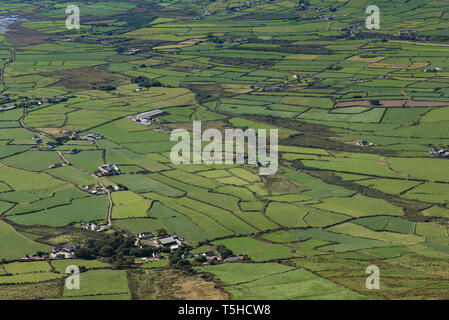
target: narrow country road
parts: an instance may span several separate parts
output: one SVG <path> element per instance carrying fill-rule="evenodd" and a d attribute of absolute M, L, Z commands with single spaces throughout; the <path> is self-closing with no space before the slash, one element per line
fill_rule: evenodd
<path fill-rule="evenodd" d="M 113 204 L 110 190 L 106 188 L 102 182 L 99 177 L 94 174 L 92 174 L 77 166 L 69 162 L 64 156 L 61 151 L 57 151 L 57 153 L 62 160 L 68 165 L 72 166 L 77 169 L 85 173 L 90 175 L 95 178 L 97 182 L 103 189 L 106 192 L 108 201 L 108 209 L 107 214 L 108 226 L 112 228 L 112 210 Z"/>
<path fill-rule="evenodd" d="M 215 108 L 215 111 L 219 111 L 220 105 L 221 107 L 222 99 L 221 98 L 217 100 Z"/>
<path fill-rule="evenodd" d="M 211 14 L 210 13 L 207 8 L 206 5 L 203 5 L 203 8 L 204 12 L 202 16 L 206 16 Z"/>
<path fill-rule="evenodd" d="M 107 216 L 108 226 L 112 228 L 112 210 L 113 204 L 110 190 L 106 188 L 98 176 L 87 171 L 86 171 L 79 167 L 69 162 L 60 151 L 56 151 L 60 158 L 68 165 L 70 165 L 84 173 L 90 175 L 95 178 L 97 182 L 105 191 L 107 196 L 108 202 L 108 207 Z M 44 132 L 29 127 L 24 124 L 24 120 L 27 115 L 27 109 L 23 107 L 23 113 L 19 120 L 20 127 L 29 131 L 35 133 L 46 136 L 51 139 L 55 138 Z M 11 60 L 15 59 L 15 54 L 13 49 L 11 49 Z M 3 68 L 1 76 L 3 80 Z"/>
<path fill-rule="evenodd" d="M 0 94 L 2 94 L 8 89 L 6 86 L 4 78 L 4 73 L 6 69 L 15 59 L 15 50 L 16 49 L 12 48 L 10 50 L 10 58 L 3 66 L 0 71 L 0 81 L 2 88 L 2 89 L 0 92 Z"/>
<path fill-rule="evenodd" d="M 23 121 L 27 115 L 27 109 L 25 108 L 23 108 L 23 112 L 21 117 L 19 119 L 19 123 L 20 127 L 34 133 L 39 134 L 45 136 L 50 139 L 55 139 L 52 136 L 44 132 L 26 126 Z"/>

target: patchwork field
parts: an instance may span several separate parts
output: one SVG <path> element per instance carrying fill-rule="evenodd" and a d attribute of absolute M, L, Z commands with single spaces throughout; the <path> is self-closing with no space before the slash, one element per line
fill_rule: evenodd
<path fill-rule="evenodd" d="M 12 26 L 0 36 L 1 83 L 0 134 L 0 299 L 264 299 L 448 299 L 449 215 L 449 89 L 448 2 L 443 0 L 403 1 L 377 1 L 381 14 L 381 29 L 365 29 L 366 1 L 253 1 L 244 3 L 228 0 L 204 1 L 92 1 L 80 3 L 81 29 L 66 30 L 66 3 L 58 1 L 11 1 L 0 5 L 1 17 L 15 17 Z M 193 120 L 202 122 L 202 130 L 216 129 L 223 135 L 229 129 L 279 130 L 279 167 L 275 175 L 259 175 L 262 164 L 174 164 L 169 154 L 176 142 L 169 137 L 175 129 L 186 129 L 193 135 Z M 155 242 L 136 241 L 140 232 L 158 236 L 177 234 L 185 247 L 156 249 Z M 82 266 L 80 291 L 64 288 L 66 266 Z M 381 269 L 381 290 L 367 290 L 365 268 L 376 264 Z M 71 246 L 82 246 L 76 259 L 55 259 L 47 255 L 53 248 Z M 224 256 L 223 251 L 238 258 L 238 262 L 210 259 L 209 255 Z M 194 257 L 180 258 L 189 251 Z"/>

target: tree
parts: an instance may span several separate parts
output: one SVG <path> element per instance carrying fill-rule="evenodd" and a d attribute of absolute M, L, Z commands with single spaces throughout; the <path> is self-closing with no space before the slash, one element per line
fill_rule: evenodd
<path fill-rule="evenodd" d="M 176 263 L 176 267 L 179 268 L 183 269 L 184 268 L 189 268 L 191 265 L 189 261 L 187 260 L 181 259 Z"/>
<path fill-rule="evenodd" d="M 36 254 L 38 257 L 42 257 L 43 254 L 45 254 L 41 251 L 37 251 Z"/>
<path fill-rule="evenodd" d="M 207 262 L 207 258 L 205 256 L 201 255 L 196 258 L 195 259 L 196 262 L 202 263 Z"/>
<path fill-rule="evenodd" d="M 125 186 L 119 183 L 117 185 L 121 190 L 125 190 L 125 191 L 129 189 Z"/>
<path fill-rule="evenodd" d="M 101 86 L 97 88 L 100 90 L 107 91 L 111 91 L 116 90 L 116 87 L 111 85 L 104 85 L 106 86 Z"/>
<path fill-rule="evenodd" d="M 106 256 L 104 257 L 112 256 L 114 252 L 114 248 L 111 246 L 107 245 L 100 247 L 99 254 L 102 256 Z"/>
<path fill-rule="evenodd" d="M 77 258 L 90 260 L 95 258 L 94 254 L 92 249 L 87 247 L 83 247 L 75 250 L 74 253 Z"/>
<path fill-rule="evenodd" d="M 228 257 L 233 256 L 233 252 L 225 246 L 223 245 L 218 245 L 217 247 L 217 251 L 218 251 L 222 259 L 226 259 Z"/>
<path fill-rule="evenodd" d="M 162 228 L 163 229 L 159 229 L 155 232 L 157 232 L 158 237 L 164 236 L 168 234 L 167 230 Z"/>
<path fill-rule="evenodd" d="M 134 78 L 133 78 L 132 82 L 139 85 L 140 86 L 148 88 L 153 87 L 161 87 L 162 85 L 159 81 L 147 78 L 148 77 L 143 76 L 139 76 Z"/>

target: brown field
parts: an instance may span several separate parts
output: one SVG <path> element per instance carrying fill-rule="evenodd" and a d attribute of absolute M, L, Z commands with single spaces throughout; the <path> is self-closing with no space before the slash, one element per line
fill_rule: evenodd
<path fill-rule="evenodd" d="M 5 285 L 0 286 L 0 300 L 35 300 L 61 297 L 63 288 L 62 281 L 61 279 L 38 283 Z"/>
<path fill-rule="evenodd" d="M 221 289 L 217 287 L 215 282 L 206 280 L 202 277 L 198 275 L 192 275 L 184 273 L 178 270 L 168 269 L 163 270 L 141 270 L 128 272 L 129 286 L 132 293 L 133 299 L 142 300 L 165 300 L 169 299 L 184 300 L 228 300 L 230 296 Z"/>
<path fill-rule="evenodd" d="M 117 85 L 124 84 L 125 80 L 120 76 L 102 70 L 98 68 L 81 68 L 77 69 L 63 70 L 45 73 L 44 75 L 54 77 L 58 77 L 60 80 L 51 85 L 54 86 L 62 86 L 69 89 L 92 89 L 96 87 L 111 85 Z"/>
<path fill-rule="evenodd" d="M 28 29 L 20 26 L 21 21 L 10 25 L 9 27 L 9 31 L 5 34 L 5 38 L 10 45 L 15 48 L 44 43 L 52 39 L 50 35 L 42 33 L 32 29 Z"/>

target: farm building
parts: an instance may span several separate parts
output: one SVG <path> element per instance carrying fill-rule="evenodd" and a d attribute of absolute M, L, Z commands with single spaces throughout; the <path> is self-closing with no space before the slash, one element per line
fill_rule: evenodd
<path fill-rule="evenodd" d="M 156 109 L 151 111 L 146 112 L 136 115 L 129 116 L 128 118 L 138 123 L 146 126 L 150 126 L 155 119 L 156 117 L 167 114 L 167 112 L 163 110 Z"/>
<path fill-rule="evenodd" d="M 50 165 L 49 164 L 48 169 L 52 169 L 61 167 L 64 165 L 60 163 L 55 163 Z"/>
<path fill-rule="evenodd" d="M 358 141 L 357 145 L 360 146 L 364 147 L 371 146 L 374 144 L 365 140 L 363 140 L 359 142 Z"/>
<path fill-rule="evenodd" d="M 102 136 L 98 134 L 94 133 L 89 133 L 91 134 L 86 134 L 88 135 L 84 136 L 84 138 L 89 139 L 97 140 L 102 139 Z"/>
<path fill-rule="evenodd" d="M 85 190 L 90 193 L 96 195 L 98 195 L 105 194 L 105 190 L 101 187 L 93 185 L 87 185 L 86 187 L 85 185 Z"/>
<path fill-rule="evenodd" d="M 75 257 L 74 250 L 79 248 L 81 246 L 69 246 L 67 247 L 56 247 L 51 251 L 50 258 L 57 259 L 68 259 L 73 258 Z"/>
<path fill-rule="evenodd" d="M 138 236 L 139 239 L 147 239 L 152 238 L 155 236 L 150 232 L 141 232 L 143 233 L 139 233 Z"/>
<path fill-rule="evenodd" d="M 101 226 L 95 223 L 88 223 L 85 228 L 87 229 L 85 230 L 93 231 L 97 232 L 102 231 L 104 230 L 104 226 Z"/>
<path fill-rule="evenodd" d="M 99 168 L 99 172 L 96 174 L 99 176 L 113 175 L 117 175 L 120 174 L 120 171 L 116 164 L 105 164 L 103 165 L 101 165 L 97 168 Z"/>
<path fill-rule="evenodd" d="M 157 243 L 161 246 L 164 247 L 168 247 L 173 250 L 177 249 L 178 247 L 182 245 L 183 241 L 181 239 L 177 238 L 179 237 L 175 234 L 172 235 L 164 238 L 161 238 L 157 239 Z"/>
<path fill-rule="evenodd" d="M 240 261 L 240 257 L 236 256 L 233 256 L 229 257 L 223 260 L 223 262 L 236 262 Z"/>
<path fill-rule="evenodd" d="M 181 258 L 184 259 L 190 259 L 196 257 L 190 253 L 185 253 L 181 255 Z"/>
<path fill-rule="evenodd" d="M 11 110 L 17 108 L 17 106 L 12 104 L 5 104 L 7 105 L 0 106 L 0 111 L 6 111 Z"/>
<path fill-rule="evenodd" d="M 218 260 L 218 258 L 216 254 L 212 251 L 207 251 L 202 254 L 208 261 L 217 260 Z"/>

